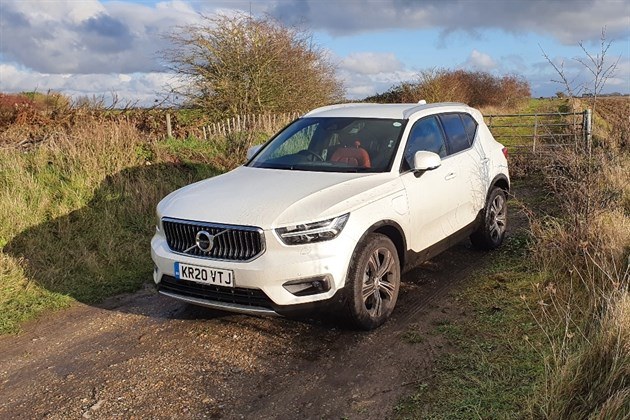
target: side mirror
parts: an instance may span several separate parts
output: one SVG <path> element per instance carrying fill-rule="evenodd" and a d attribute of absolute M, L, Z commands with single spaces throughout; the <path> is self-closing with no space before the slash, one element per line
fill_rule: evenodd
<path fill-rule="evenodd" d="M 259 151 L 262 146 L 262 145 L 251 146 L 247 151 L 247 155 L 246 153 L 247 160 L 249 160 Z"/>
<path fill-rule="evenodd" d="M 413 168 L 412 168 L 414 172 L 422 172 L 435 169 L 441 166 L 441 159 L 439 155 L 433 152 L 425 151 L 419 151 L 415 153 L 413 161 Z"/>

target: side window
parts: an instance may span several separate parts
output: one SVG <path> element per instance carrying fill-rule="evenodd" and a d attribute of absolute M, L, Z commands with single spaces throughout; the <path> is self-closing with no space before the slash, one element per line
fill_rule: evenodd
<path fill-rule="evenodd" d="M 412 128 L 405 150 L 404 155 L 406 162 L 410 168 L 413 162 L 413 157 L 417 151 L 430 151 L 435 153 L 442 157 L 446 157 L 447 153 L 443 135 L 438 122 L 434 116 L 430 116 L 417 121 Z"/>
<path fill-rule="evenodd" d="M 449 154 L 457 153 L 470 147 L 470 145 L 466 131 L 459 114 L 454 113 L 452 114 L 441 114 L 440 118 L 449 143 Z"/>
<path fill-rule="evenodd" d="M 464 114 L 460 114 L 462 120 L 464 124 L 467 135 L 469 140 L 469 145 L 473 143 L 477 128 L 478 124 L 477 123 L 471 115 L 463 113 Z"/>

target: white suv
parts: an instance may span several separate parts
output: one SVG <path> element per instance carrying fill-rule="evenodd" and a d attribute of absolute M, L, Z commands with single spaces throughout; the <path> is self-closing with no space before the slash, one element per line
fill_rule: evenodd
<path fill-rule="evenodd" d="M 477 247 L 491 249 L 501 245 L 506 230 L 509 181 L 506 149 L 493 139 L 479 111 L 457 102 L 429 104 L 342 104 L 315 109 L 292 123 L 261 147 L 251 148 L 247 164 L 230 172 L 185 187 L 166 196 L 157 207 L 158 227 L 151 243 L 155 282 L 161 294 L 194 304 L 223 310 L 257 314 L 290 314 L 318 308 L 344 312 L 355 325 L 367 330 L 379 326 L 391 315 L 397 300 L 402 270 L 430 258 L 468 236 Z"/>

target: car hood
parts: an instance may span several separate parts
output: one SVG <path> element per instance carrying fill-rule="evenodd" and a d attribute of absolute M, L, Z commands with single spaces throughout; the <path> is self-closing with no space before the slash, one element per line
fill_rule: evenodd
<path fill-rule="evenodd" d="M 158 216 L 209 222 L 255 226 L 267 229 L 312 221 L 322 220 L 344 214 L 390 194 L 394 194 L 403 188 L 398 177 L 390 173 L 371 174 L 294 171 L 245 167 L 239 167 L 231 172 L 187 186 L 168 195 L 158 205 Z"/>

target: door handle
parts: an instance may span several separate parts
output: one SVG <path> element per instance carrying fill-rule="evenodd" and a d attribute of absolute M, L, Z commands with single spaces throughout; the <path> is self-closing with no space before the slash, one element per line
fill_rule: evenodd
<path fill-rule="evenodd" d="M 444 179 L 446 180 L 450 180 L 455 178 L 456 177 L 456 173 L 452 172 L 446 175 Z"/>

